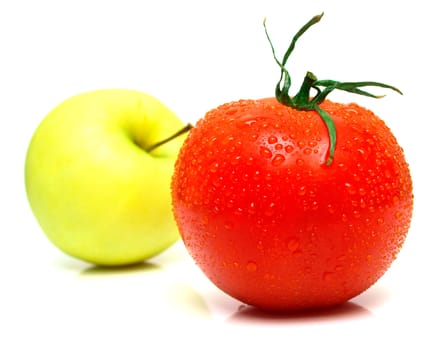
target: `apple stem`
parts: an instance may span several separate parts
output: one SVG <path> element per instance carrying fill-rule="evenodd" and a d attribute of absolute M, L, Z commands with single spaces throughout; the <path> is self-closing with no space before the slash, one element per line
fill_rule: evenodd
<path fill-rule="evenodd" d="M 146 152 L 150 152 L 159 147 L 178 137 L 183 134 L 187 132 L 193 128 L 193 125 L 189 123 L 186 125 L 181 129 L 172 135 L 167 138 L 152 145 L 146 148 Z"/>

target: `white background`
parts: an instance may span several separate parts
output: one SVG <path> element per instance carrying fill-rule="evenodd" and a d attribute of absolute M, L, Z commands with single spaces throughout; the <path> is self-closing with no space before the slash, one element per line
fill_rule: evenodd
<path fill-rule="evenodd" d="M 430 221 L 431 108 L 428 85 L 431 80 L 430 21 L 427 1 L 269 0 L 261 1 L 119 0 L 27 1 L 1 1 L 0 11 L 0 349 L 90 349 L 202 348 L 273 348 L 368 349 L 396 347 L 432 350 L 431 329 L 431 233 Z M 296 88 L 307 70 L 313 71 L 320 79 L 353 80 L 373 80 L 395 85 L 404 92 L 404 97 L 387 90 L 385 99 L 377 100 L 335 93 L 332 98 L 341 101 L 353 100 L 375 111 L 391 127 L 404 149 L 411 168 L 415 189 L 415 210 L 411 229 L 401 253 L 386 275 L 370 289 L 342 307 L 325 312 L 279 316 L 265 315 L 246 307 L 217 290 L 200 272 L 189 257 L 181 242 L 147 263 L 126 269 L 102 269 L 65 256 L 47 240 L 37 225 L 27 203 L 23 180 L 23 168 L 26 149 L 34 129 L 46 114 L 61 101 L 83 91 L 111 87 L 138 89 L 156 96 L 186 121 L 194 122 L 208 110 L 222 103 L 243 98 L 258 98 L 272 95 L 279 73 L 263 31 L 262 22 L 265 17 L 278 54 L 282 56 L 292 36 L 309 18 L 324 11 L 326 15 L 300 41 L 289 65 Z"/>

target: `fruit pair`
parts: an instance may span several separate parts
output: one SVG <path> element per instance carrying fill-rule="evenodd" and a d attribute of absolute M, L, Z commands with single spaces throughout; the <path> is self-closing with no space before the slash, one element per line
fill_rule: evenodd
<path fill-rule="evenodd" d="M 410 223 L 413 202 L 410 172 L 401 148 L 387 126 L 373 113 L 355 104 L 339 104 L 326 99 L 334 89 L 379 98 L 362 89 L 367 85 L 399 90 L 389 85 L 373 82 L 346 83 L 330 80 L 319 80 L 308 71 L 298 94 L 289 95 L 291 80 L 286 65 L 297 41 L 305 31 L 321 19 L 321 15 L 313 18 L 295 35 L 281 62 L 273 55 L 281 70 L 281 76 L 276 88 L 276 97 L 228 103 L 208 112 L 191 131 L 183 144 L 184 137 L 169 137 L 182 128 L 180 120 L 153 98 L 136 92 L 112 90 L 85 94 L 67 101 L 52 112 L 37 130 L 29 149 L 26 170 L 27 188 L 31 205 L 42 227 L 50 238 L 68 253 L 99 264 L 124 264 L 139 261 L 159 253 L 178 238 L 171 212 L 170 184 L 175 159 L 177 159 L 171 185 L 172 202 L 175 220 L 186 247 L 200 268 L 220 289 L 244 302 L 264 309 L 287 310 L 329 306 L 341 303 L 359 294 L 370 286 L 388 269 L 404 242 Z"/>

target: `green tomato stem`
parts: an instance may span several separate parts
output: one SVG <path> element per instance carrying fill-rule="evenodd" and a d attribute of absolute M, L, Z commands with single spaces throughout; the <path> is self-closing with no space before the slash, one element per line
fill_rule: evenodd
<path fill-rule="evenodd" d="M 331 80 L 318 80 L 316 76 L 308 71 L 298 93 L 291 98 L 289 91 L 291 84 L 291 78 L 286 66 L 289 57 L 294 50 L 297 40 L 313 25 L 319 22 L 324 14 L 322 13 L 315 16 L 311 19 L 296 33 L 292 39 L 289 47 L 280 62 L 276 56 L 274 47 L 268 33 L 265 18 L 263 23 L 266 36 L 270 44 L 274 59 L 281 69 L 281 75 L 275 90 L 276 99 L 281 103 L 294 109 L 308 111 L 316 111 L 326 125 L 329 137 L 329 146 L 326 164 L 328 166 L 333 162 L 336 145 L 336 130 L 334 122 L 330 115 L 318 106 L 320 105 L 333 90 L 340 90 L 368 97 L 377 98 L 383 97 L 385 95 L 375 95 L 359 88 L 368 86 L 372 86 L 390 89 L 402 94 L 398 88 L 390 85 L 372 81 L 352 82 L 342 82 Z M 311 90 L 314 90 L 315 94 L 311 96 Z"/>
<path fill-rule="evenodd" d="M 181 129 L 172 135 L 167 138 L 152 145 L 151 145 L 145 149 L 148 152 L 150 152 L 159 147 L 182 135 L 182 134 L 186 133 L 193 128 L 193 125 L 189 123 L 186 125 Z"/>

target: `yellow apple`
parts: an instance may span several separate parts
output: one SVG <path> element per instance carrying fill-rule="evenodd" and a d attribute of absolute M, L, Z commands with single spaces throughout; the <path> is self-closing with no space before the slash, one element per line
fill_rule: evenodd
<path fill-rule="evenodd" d="M 178 117 L 157 99 L 142 92 L 122 89 L 92 91 L 75 96 L 63 102 L 49 113 L 36 129 L 28 148 L 25 165 L 25 179 L 27 195 L 32 210 L 40 226 L 52 243 L 69 255 L 100 265 L 121 265 L 139 262 L 158 254 L 174 243 L 179 237 L 171 207 L 170 182 L 177 154 L 185 136 L 179 136 L 155 148 L 151 147 L 182 129 L 184 125 Z"/>

